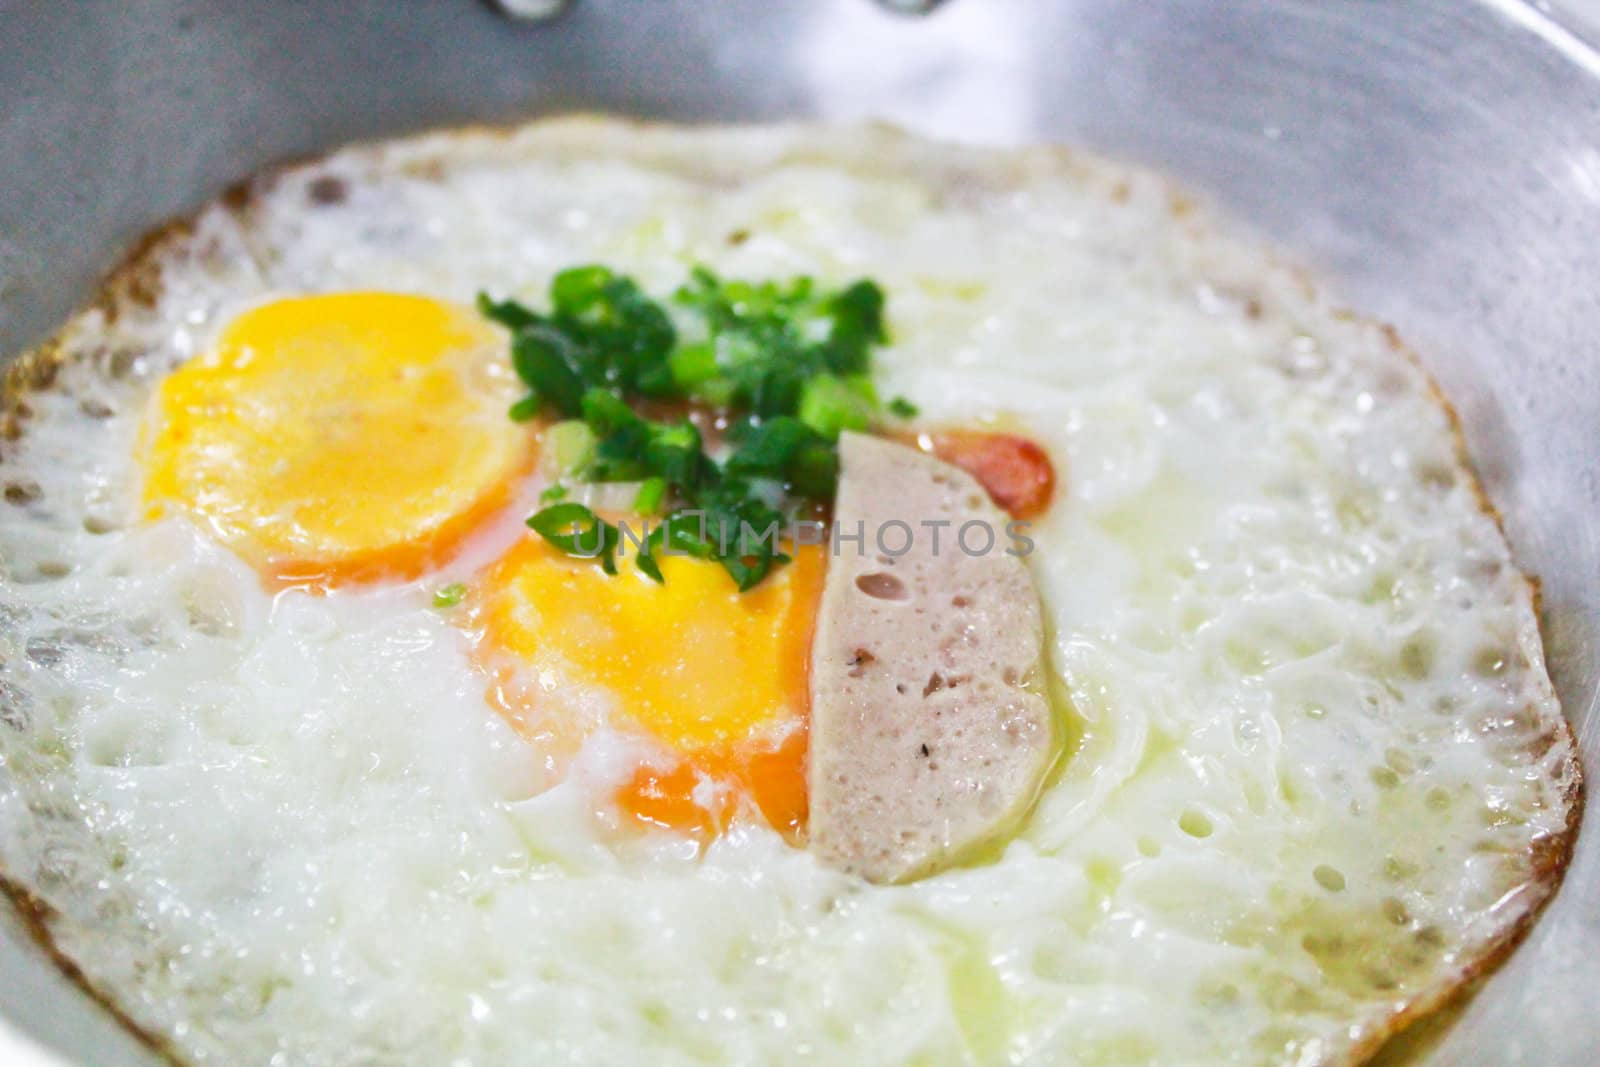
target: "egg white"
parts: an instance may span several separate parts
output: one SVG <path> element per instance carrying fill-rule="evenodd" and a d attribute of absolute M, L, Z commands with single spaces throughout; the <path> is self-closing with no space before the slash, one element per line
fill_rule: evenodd
<path fill-rule="evenodd" d="M 1572 816 L 1577 766 L 1544 666 L 1531 595 L 1478 491 L 1431 385 L 1384 331 L 1343 312 L 1148 174 L 1052 151 L 996 153 L 931 145 L 878 130 L 675 130 L 587 120 L 362 147 L 267 178 L 159 243 L 40 359 L 0 466 L 9 504 L 0 527 L 0 870 L 54 911 L 49 932 L 92 984 L 186 1060 L 201 1063 L 1328 1063 L 1364 1055 L 1403 1015 L 1426 1009 L 1515 932 L 1552 886 Z M 664 294 L 698 261 L 732 276 L 874 277 L 888 291 L 893 344 L 880 356 L 883 395 L 908 395 L 931 424 L 997 418 L 1044 443 L 1063 474 L 1056 506 L 1031 534 L 1073 750 L 1020 837 L 994 862 L 901 887 L 870 887 L 825 870 L 764 828 L 745 826 L 700 855 L 670 835 L 622 849 L 596 829 L 596 797 L 631 768 L 629 742 L 601 733 L 561 783 L 488 706 L 462 630 L 429 600 L 443 577 L 322 597 L 265 591 L 255 573 L 192 524 L 138 520 L 137 424 L 153 381 L 207 344 L 233 313 L 279 293 L 382 288 L 466 301 L 479 289 L 537 300 L 554 271 L 585 261 L 610 263 Z M 332 205 L 308 194 L 332 177 L 346 194 Z"/>

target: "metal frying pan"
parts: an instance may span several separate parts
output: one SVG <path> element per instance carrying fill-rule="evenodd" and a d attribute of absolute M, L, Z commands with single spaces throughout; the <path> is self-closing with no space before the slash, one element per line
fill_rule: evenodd
<path fill-rule="evenodd" d="M 453 122 L 509 120 L 558 109 L 604 109 L 684 120 L 886 117 L 924 132 L 971 140 L 1065 140 L 1162 167 L 1203 190 L 1319 271 L 1351 302 L 1393 321 L 1424 355 L 1460 409 L 1473 453 L 1523 566 L 1543 580 L 1548 657 L 1590 769 L 1600 768 L 1600 118 L 1600 54 L 1560 16 L 1515 0 L 949 0 L 924 18 L 893 14 L 864 0 L 578 0 L 548 23 L 516 22 L 475 0 L 340 0 L 101 3 L 0 0 L 0 355 L 11 356 L 58 325 L 128 240 L 268 162 L 365 138 Z M 1600 832 L 1583 834 L 1564 888 L 1527 940 L 1452 1024 L 1397 1058 L 1439 1064 L 1573 1066 L 1600 1061 Z M 0 1062 L 22 1066 L 66 1061 L 108 1065 L 150 1063 L 149 1055 L 64 979 L 8 915 L 0 931 Z"/>

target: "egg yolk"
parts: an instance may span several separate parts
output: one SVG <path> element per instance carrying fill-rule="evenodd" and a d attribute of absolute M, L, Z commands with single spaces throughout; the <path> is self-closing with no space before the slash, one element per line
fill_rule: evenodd
<path fill-rule="evenodd" d="M 664 583 L 655 583 L 626 561 L 612 577 L 592 561 L 569 557 L 529 536 L 490 570 L 484 581 L 481 619 L 488 645 L 531 669 L 542 685 L 521 690 L 515 700 L 530 701 L 577 684 L 608 691 L 631 725 L 653 737 L 672 757 L 640 768 L 617 794 L 619 810 L 633 820 L 708 837 L 723 829 L 746 799 L 775 829 L 793 835 L 804 825 L 808 652 L 824 569 L 824 556 L 817 546 L 798 546 L 792 562 L 776 569 L 755 589 L 740 594 L 721 565 L 677 555 L 659 559 Z M 528 707 L 505 707 L 513 726 L 537 734 Z"/>
<path fill-rule="evenodd" d="M 176 510 L 201 520 L 275 580 L 318 586 L 379 578 L 413 578 L 438 563 L 469 530 L 508 501 L 514 477 L 531 465 L 532 437 L 505 414 L 520 391 L 506 364 L 504 334 L 468 309 L 416 296 L 378 291 L 285 298 L 248 311 L 229 324 L 215 346 L 165 378 L 152 403 L 143 438 L 144 500 L 151 518 Z"/>

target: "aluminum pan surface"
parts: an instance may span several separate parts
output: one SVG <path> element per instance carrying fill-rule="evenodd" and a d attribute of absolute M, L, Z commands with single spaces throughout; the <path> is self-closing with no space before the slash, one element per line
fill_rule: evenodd
<path fill-rule="evenodd" d="M 1600 57 L 1543 13 L 1516 0 L 1235 0 L 953 0 L 924 21 L 887 15 L 859 0 L 582 0 L 550 26 L 513 25 L 472 0 L 406 6 L 377 0 L 308 0 L 292 5 L 166 0 L 101 5 L 0 1 L 0 353 L 9 356 L 49 331 L 87 294 L 100 270 L 138 233 L 269 162 L 363 138 L 456 122 L 510 120 L 563 108 L 603 109 L 682 120 L 887 117 L 924 133 L 981 141 L 1061 140 L 1160 166 L 1207 193 L 1324 276 L 1343 297 L 1397 324 L 1458 403 L 1471 448 L 1524 568 L 1543 579 L 1547 653 L 1590 769 L 1600 766 L 1600 131 Z M 1435 1064 L 1589 1064 L 1600 1047 L 1600 1019 L 1589 992 L 1600 985 L 1600 831 L 1581 835 L 1566 885 L 1529 938 L 1422 1059 Z M 112 1065 L 150 1062 L 148 1056 L 55 974 L 9 920 L 0 924 L 0 1010 L 22 1031 L 81 1061 Z"/>

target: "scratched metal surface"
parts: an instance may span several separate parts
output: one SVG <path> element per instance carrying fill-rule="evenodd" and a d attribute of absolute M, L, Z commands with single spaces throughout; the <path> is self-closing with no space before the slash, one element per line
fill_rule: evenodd
<path fill-rule="evenodd" d="M 1543 579 L 1549 657 L 1590 768 L 1600 768 L 1600 63 L 1585 19 L 1510 0 L 1056 0 L 950 0 L 925 19 L 893 15 L 856 0 L 580 0 L 549 25 L 514 24 L 477 1 L 304 0 L 294 5 L 170 0 L 106 4 L 0 0 L 0 356 L 10 356 L 47 333 L 88 293 L 99 271 L 138 233 L 268 162 L 349 141 L 455 122 L 508 120 L 564 108 L 602 109 L 684 120 L 884 117 L 933 134 L 987 141 L 1067 140 L 1171 170 L 1309 264 L 1352 302 L 1396 322 L 1460 407 L 1472 449 L 1524 567 Z M 1600 832 L 1584 833 L 1565 887 L 1529 939 L 1453 1023 L 1394 1058 L 1439 1064 L 1555 1066 L 1600 1063 L 1600 1016 L 1590 1002 L 1600 982 Z M 45 1044 L 73 1063 L 146 1064 L 150 1057 L 55 973 L 7 916 L 0 938 L 0 1062 L 50 1064 Z"/>

